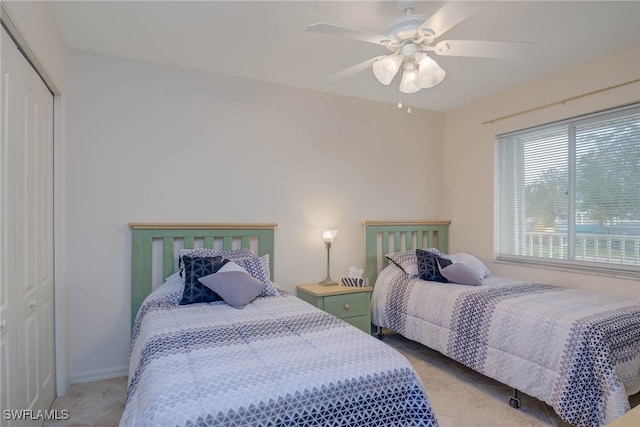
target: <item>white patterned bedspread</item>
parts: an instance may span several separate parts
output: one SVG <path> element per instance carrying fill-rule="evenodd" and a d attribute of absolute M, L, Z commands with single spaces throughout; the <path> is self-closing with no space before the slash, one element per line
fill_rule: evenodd
<path fill-rule="evenodd" d="M 259 298 L 242 309 L 236 309 L 222 302 L 177 306 L 184 287 L 179 279 L 168 281 L 147 297 L 137 316 L 132 337 L 128 391 L 120 426 L 302 426 L 438 426 L 419 377 L 405 357 L 377 339 L 285 292 L 283 296 Z"/>
<path fill-rule="evenodd" d="M 494 276 L 484 279 L 482 285 L 474 287 L 447 283 L 429 282 L 410 277 L 391 264 L 381 272 L 376 282 L 372 298 L 372 320 L 374 324 L 388 328 L 440 352 L 479 372 L 546 402 L 551 405 L 562 419 L 577 426 L 587 427 L 604 426 L 630 409 L 627 396 L 640 391 L 640 302 L 593 292 L 548 285 L 526 283 Z"/>

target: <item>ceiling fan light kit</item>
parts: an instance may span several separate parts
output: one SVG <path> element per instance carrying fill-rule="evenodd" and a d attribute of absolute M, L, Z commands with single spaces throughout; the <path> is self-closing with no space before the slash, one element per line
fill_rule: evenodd
<path fill-rule="evenodd" d="M 398 72 L 401 64 L 405 64 L 400 83 L 399 90 L 404 93 L 413 93 L 425 88 L 430 88 L 440 83 L 444 78 L 446 73 L 433 59 L 428 56 L 424 50 L 420 50 L 413 42 L 402 46 L 399 53 L 393 54 L 378 60 L 372 66 L 373 72 L 378 81 L 385 85 L 389 85 Z"/>

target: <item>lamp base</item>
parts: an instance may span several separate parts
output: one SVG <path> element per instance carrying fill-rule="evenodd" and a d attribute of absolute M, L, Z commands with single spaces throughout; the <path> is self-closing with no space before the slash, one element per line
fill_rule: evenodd
<path fill-rule="evenodd" d="M 324 286 L 337 286 L 338 284 L 338 283 L 332 280 L 330 279 L 332 278 L 327 278 L 317 284 Z"/>

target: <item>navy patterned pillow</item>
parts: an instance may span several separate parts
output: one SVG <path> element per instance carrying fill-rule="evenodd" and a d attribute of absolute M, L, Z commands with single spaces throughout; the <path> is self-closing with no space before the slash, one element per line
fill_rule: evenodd
<path fill-rule="evenodd" d="M 207 302 L 220 301 L 224 300 L 219 295 L 199 282 L 198 279 L 215 273 L 229 261 L 223 260 L 221 256 L 211 257 L 200 257 L 188 255 L 184 255 L 182 258 L 184 265 L 185 284 L 182 298 L 179 304 L 182 305 Z"/>
<path fill-rule="evenodd" d="M 448 280 L 439 272 L 439 264 L 443 268 L 447 265 L 451 264 L 451 261 L 441 257 L 435 253 L 430 251 L 420 249 L 416 249 L 416 254 L 419 273 L 419 277 L 424 280 L 431 281 L 435 281 L 444 283 L 448 283 Z"/>

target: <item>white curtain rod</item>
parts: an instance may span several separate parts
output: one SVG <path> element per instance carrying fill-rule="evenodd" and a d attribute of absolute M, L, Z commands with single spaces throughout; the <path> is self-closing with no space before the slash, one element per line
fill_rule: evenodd
<path fill-rule="evenodd" d="M 520 115 L 535 111 L 557 105 L 561 104 L 581 98 L 603 92 L 617 88 L 635 83 L 640 82 L 640 79 L 636 79 L 630 81 L 607 87 L 572 97 L 563 99 L 555 102 L 550 103 L 535 107 L 497 118 L 483 122 L 482 125 L 490 124 Z"/>

